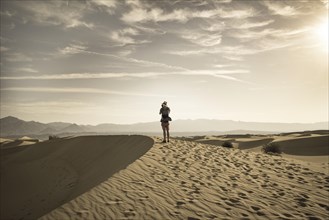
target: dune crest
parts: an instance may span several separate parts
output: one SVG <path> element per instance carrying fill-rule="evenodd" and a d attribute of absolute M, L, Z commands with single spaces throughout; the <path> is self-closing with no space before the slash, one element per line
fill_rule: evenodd
<path fill-rule="evenodd" d="M 161 144 L 161 139 L 156 139 L 156 144 L 147 153 L 126 168 L 91 190 L 40 218 L 41 220 L 60 219 L 328 219 L 329 215 L 328 197 L 329 183 L 328 172 L 318 172 L 305 164 L 289 159 L 257 153 L 243 151 L 236 149 L 228 149 L 216 146 L 203 144 L 191 141 L 173 140 L 168 144 Z"/>
<path fill-rule="evenodd" d="M 28 146 L 18 152 L 11 151 L 5 155 L 6 149 L 2 149 L 1 160 L 1 219 L 35 219 L 45 214 L 85 192 L 104 181 L 116 172 L 124 168 L 148 151 L 153 144 L 153 139 L 143 136 L 131 136 L 86 136 L 63 139 L 57 139 L 50 141 L 43 142 Z"/>

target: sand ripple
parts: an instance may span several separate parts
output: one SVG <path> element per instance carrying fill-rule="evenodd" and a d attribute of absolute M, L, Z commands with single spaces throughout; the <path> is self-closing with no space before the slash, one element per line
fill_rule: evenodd
<path fill-rule="evenodd" d="M 250 152 L 246 152 L 236 149 L 229 149 L 190 141 L 174 140 L 168 144 L 161 144 L 159 138 L 155 138 L 156 143 L 146 154 L 125 169 L 114 175 L 106 181 L 77 198 L 54 210 L 41 218 L 42 220 L 59 219 L 187 219 L 191 220 L 204 219 L 329 219 L 329 179 L 328 172 L 318 172 L 305 164 L 289 159 Z"/>

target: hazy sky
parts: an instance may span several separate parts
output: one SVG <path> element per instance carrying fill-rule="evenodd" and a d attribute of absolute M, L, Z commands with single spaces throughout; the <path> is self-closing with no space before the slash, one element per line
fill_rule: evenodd
<path fill-rule="evenodd" d="M 161 103 L 166 100 L 171 110 L 172 120 L 201 118 L 265 122 L 311 122 L 328 121 L 328 0 L 294 0 L 288 1 L 234 0 L 136 1 L 132 0 L 34 1 L 1 1 L 1 117 L 12 115 L 25 120 L 34 120 L 44 122 L 63 121 L 81 124 L 116 123 L 130 123 L 156 121 L 160 118 L 158 114 Z"/>

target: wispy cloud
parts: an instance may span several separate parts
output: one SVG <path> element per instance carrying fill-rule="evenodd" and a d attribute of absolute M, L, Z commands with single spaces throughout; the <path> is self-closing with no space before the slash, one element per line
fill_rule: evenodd
<path fill-rule="evenodd" d="M 70 45 L 63 48 L 60 48 L 59 50 L 60 54 L 67 55 L 71 55 L 80 53 L 84 52 L 87 48 L 87 46 L 80 44 L 70 44 Z"/>
<path fill-rule="evenodd" d="M 146 94 L 135 92 L 127 92 L 119 91 L 107 90 L 88 88 L 60 88 L 40 87 L 32 87 L 34 88 L 28 87 L 11 87 L 7 88 L 1 88 L 0 90 L 2 91 L 6 91 L 27 92 L 33 92 L 60 93 L 76 93 L 97 94 L 112 95 L 131 96 L 135 96 L 154 97 L 163 97 L 163 95 L 154 94 Z"/>
<path fill-rule="evenodd" d="M 84 27 L 93 28 L 94 24 L 83 21 L 83 17 L 85 13 L 88 9 L 87 5 L 78 1 L 31 1 L 26 4 L 21 4 L 18 1 L 17 5 L 30 13 L 26 16 L 26 20 L 27 19 L 42 25 L 60 25 L 66 28 Z"/>
<path fill-rule="evenodd" d="M 185 68 L 178 66 L 171 65 L 163 63 L 151 61 L 146 60 L 138 59 L 131 57 L 123 56 L 125 55 L 129 55 L 130 53 L 129 48 L 127 48 L 126 54 L 122 54 L 121 52 L 125 52 L 124 50 L 120 52 L 119 52 L 121 56 L 111 53 L 107 53 L 89 50 L 89 46 L 88 46 L 84 43 L 78 42 L 74 42 L 69 45 L 63 48 L 59 48 L 57 52 L 56 53 L 48 54 L 49 56 L 54 57 L 59 57 L 62 55 L 86 54 L 87 54 L 91 56 L 101 56 L 106 57 L 126 63 L 121 65 L 129 65 L 133 64 L 137 65 L 141 67 L 159 67 L 164 68 L 164 72 L 167 68 L 167 70 L 186 70 Z"/>
<path fill-rule="evenodd" d="M 28 67 L 23 67 L 21 68 L 17 68 L 17 71 L 22 72 L 34 73 L 38 73 L 39 71 L 35 69 Z"/>
<path fill-rule="evenodd" d="M 221 46 L 217 47 L 203 48 L 195 50 L 191 50 L 173 51 L 166 51 L 166 53 L 183 56 L 192 55 L 196 55 L 213 54 L 232 55 L 247 55 L 254 54 L 258 52 L 258 50 L 253 49 L 249 49 L 241 45 L 236 45 L 238 46 Z"/>
<path fill-rule="evenodd" d="M 85 114 L 89 112 L 102 112 L 104 106 L 98 105 L 91 103 L 71 101 L 46 101 L 44 102 L 34 102 L 20 103 L 22 102 L 14 103 L 11 102 L 7 103 L 1 103 L 1 109 L 5 112 L 12 114 L 14 112 L 34 114 L 38 111 L 38 115 L 43 114 L 49 114 L 72 115 Z M 70 109 L 70 111 L 67 110 Z"/>
<path fill-rule="evenodd" d="M 172 70 L 188 70 L 182 67 L 170 65 L 163 63 L 156 62 L 129 57 L 118 56 L 113 54 L 102 53 L 98 52 L 85 50 L 83 53 L 94 55 L 103 56 L 117 59 L 122 61 L 139 65 L 142 67 L 160 67 Z"/>
<path fill-rule="evenodd" d="M 224 68 L 233 66 L 233 64 L 214 64 L 213 66 L 217 68 Z"/>
<path fill-rule="evenodd" d="M 113 78 L 134 77 L 141 78 L 157 76 L 161 75 L 165 75 L 167 73 L 70 73 L 68 74 L 48 75 L 32 76 L 28 76 L 8 77 L 0 77 L 0 79 L 5 80 L 24 80 L 28 79 L 35 80 L 56 80 L 77 79 L 102 79 Z"/>
<path fill-rule="evenodd" d="M 228 36 L 236 39 L 240 42 L 234 46 L 219 45 L 211 47 L 201 47 L 197 49 L 186 50 L 179 50 L 163 51 L 165 53 L 182 56 L 199 56 L 213 54 L 218 54 L 225 58 L 231 60 L 240 61 L 244 60 L 243 56 L 256 54 L 277 49 L 296 46 L 301 46 L 299 45 L 306 33 L 310 32 L 310 28 L 305 27 L 298 29 L 278 29 L 270 28 L 257 30 L 249 29 L 232 29 L 223 33 L 224 36 Z M 197 38 L 197 34 L 195 38 Z"/>
<path fill-rule="evenodd" d="M 208 47 L 215 46 L 220 44 L 222 40 L 222 35 L 219 33 L 212 33 L 214 34 L 206 33 L 190 32 L 186 32 L 182 34 L 181 37 L 190 41 L 198 45 Z"/>
<path fill-rule="evenodd" d="M 263 1 L 263 4 L 267 6 L 267 7 L 272 13 L 276 15 L 287 16 L 294 16 L 299 14 L 299 12 L 294 7 L 290 5 L 286 5 L 284 1 Z"/>
<path fill-rule="evenodd" d="M 186 22 L 188 19 L 187 15 L 185 14 L 183 10 L 176 10 L 171 13 L 167 14 L 161 9 L 159 8 L 146 9 L 142 8 L 135 8 L 128 13 L 127 13 L 122 16 L 122 20 L 126 22 L 132 22 L 130 23 L 139 22 L 143 22 L 152 21 L 156 22 L 167 21 L 175 21 Z"/>
<path fill-rule="evenodd" d="M 220 8 L 199 10 L 186 8 L 175 9 L 170 12 L 167 12 L 160 8 L 156 7 L 152 7 L 146 4 L 139 3 L 137 4 L 129 4 L 133 7 L 129 12 L 124 14 L 121 18 L 124 21 L 130 23 L 141 22 L 141 23 L 150 21 L 153 22 L 157 22 L 176 21 L 184 23 L 191 19 L 198 18 L 211 18 L 215 17 L 228 18 L 236 18 L 241 19 L 255 16 L 256 12 L 251 8 L 244 9 L 240 10 L 232 9 L 225 9 Z"/>
<path fill-rule="evenodd" d="M 192 76 L 210 76 L 222 78 L 235 81 L 244 82 L 231 75 L 234 74 L 245 74 L 251 71 L 244 69 L 216 69 L 214 70 L 197 70 L 165 72 L 154 72 L 132 73 L 76 73 L 53 75 L 27 76 L 19 76 L 13 77 L 9 76 L 5 77 L 0 77 L 1 80 L 28 80 L 26 79 L 33 80 L 58 80 L 79 79 L 100 79 L 123 78 L 131 77 L 136 78 L 151 78 L 161 76 L 175 75 Z"/>
<path fill-rule="evenodd" d="M 243 19 L 253 17 L 257 15 L 258 14 L 254 9 L 250 7 L 250 8 L 241 9 L 237 10 L 236 9 L 226 10 L 220 9 L 216 12 L 218 12 L 220 17 L 223 18 L 239 19 Z"/>
<path fill-rule="evenodd" d="M 327 10 L 329 6 L 329 1 L 327 0 L 321 0 L 321 2 L 326 6 Z"/>
<path fill-rule="evenodd" d="M 29 56 L 19 52 L 15 52 L 11 53 L 7 53 L 4 58 L 6 61 L 11 62 L 28 62 L 32 61 L 32 58 Z"/>
<path fill-rule="evenodd" d="M 276 39 L 280 39 L 281 41 L 286 40 L 290 38 L 294 38 L 299 37 L 305 33 L 310 30 L 308 28 L 294 29 L 277 29 L 269 28 L 267 29 L 263 29 L 259 31 L 249 30 L 239 30 L 231 31 L 228 35 L 235 38 L 239 39 L 243 41 L 257 40 L 267 38 Z"/>
<path fill-rule="evenodd" d="M 5 52 L 11 50 L 9 48 L 2 46 L 0 48 L 0 52 Z"/>
<path fill-rule="evenodd" d="M 257 28 L 267 26 L 275 21 L 272 19 L 268 20 L 255 22 L 253 22 L 246 20 L 240 20 L 234 21 L 234 22 L 230 24 L 229 28 L 240 29 L 246 29 Z"/>
<path fill-rule="evenodd" d="M 105 8 L 105 9 L 108 13 L 112 15 L 113 14 L 115 13 L 115 9 L 118 3 L 118 1 L 114 0 L 89 0 L 97 6 L 100 6 L 100 8 Z"/>
<path fill-rule="evenodd" d="M 129 28 L 125 28 L 117 31 L 113 31 L 110 37 L 113 40 L 121 44 L 122 45 L 131 44 L 135 44 L 146 43 L 150 41 L 142 40 L 138 40 L 134 39 L 134 36 L 136 36 L 140 34 L 138 30 L 130 27 Z"/>
<path fill-rule="evenodd" d="M 15 11 L 4 10 L 3 12 L 1 9 L 0 14 L 1 16 L 12 17 L 17 14 L 16 13 Z"/>

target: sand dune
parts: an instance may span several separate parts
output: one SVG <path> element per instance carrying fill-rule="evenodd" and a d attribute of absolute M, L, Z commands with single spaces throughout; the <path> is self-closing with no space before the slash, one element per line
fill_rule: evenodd
<path fill-rule="evenodd" d="M 154 144 L 151 138 L 140 136 L 86 136 L 64 139 L 58 139 L 27 146 L 19 151 L 12 151 L 12 148 L 1 148 L 1 219 L 35 219 L 45 214 L 85 192 L 104 181 L 116 172 L 124 168 L 141 156 Z"/>
<path fill-rule="evenodd" d="M 303 137 L 293 138 L 285 140 L 280 140 L 274 141 L 279 144 L 283 152 L 287 154 L 303 156 L 316 156 L 329 155 L 329 135 L 324 135 L 322 136 L 315 136 Z"/>
<path fill-rule="evenodd" d="M 272 142 L 275 139 L 271 138 L 261 138 L 257 137 L 259 138 L 248 138 L 242 139 L 242 138 L 234 140 L 239 144 L 238 148 L 242 150 L 248 149 L 261 146 L 268 143 Z"/>
<path fill-rule="evenodd" d="M 262 146 L 271 142 L 276 142 L 280 147 L 282 152 L 287 155 L 292 156 L 296 156 L 295 158 L 303 159 L 308 156 L 322 156 L 321 162 L 329 159 L 325 156 L 329 156 L 329 136 L 328 131 L 314 131 L 313 134 L 311 130 L 306 132 L 297 132 L 285 134 L 277 135 L 271 135 L 267 136 L 263 135 L 236 135 L 214 136 L 202 136 L 186 138 L 179 138 L 182 140 L 187 140 L 194 141 L 200 143 L 221 146 L 224 141 L 229 141 L 233 143 L 234 147 L 243 150 L 247 150 L 250 152 L 261 152 Z M 306 158 L 306 160 L 311 161 L 317 161 L 313 158 Z"/>
<path fill-rule="evenodd" d="M 160 144 L 161 139 L 156 137 L 156 143 L 147 153 L 123 170 L 115 174 L 110 178 L 82 195 L 47 214 L 39 219 L 45 220 L 56 219 L 191 219 L 329 219 L 328 192 L 329 188 L 328 163 L 322 173 L 314 169 L 312 164 L 285 158 L 257 153 L 242 151 L 238 149 L 228 149 L 212 145 L 203 144 L 193 141 L 173 140 L 168 144 Z"/>

